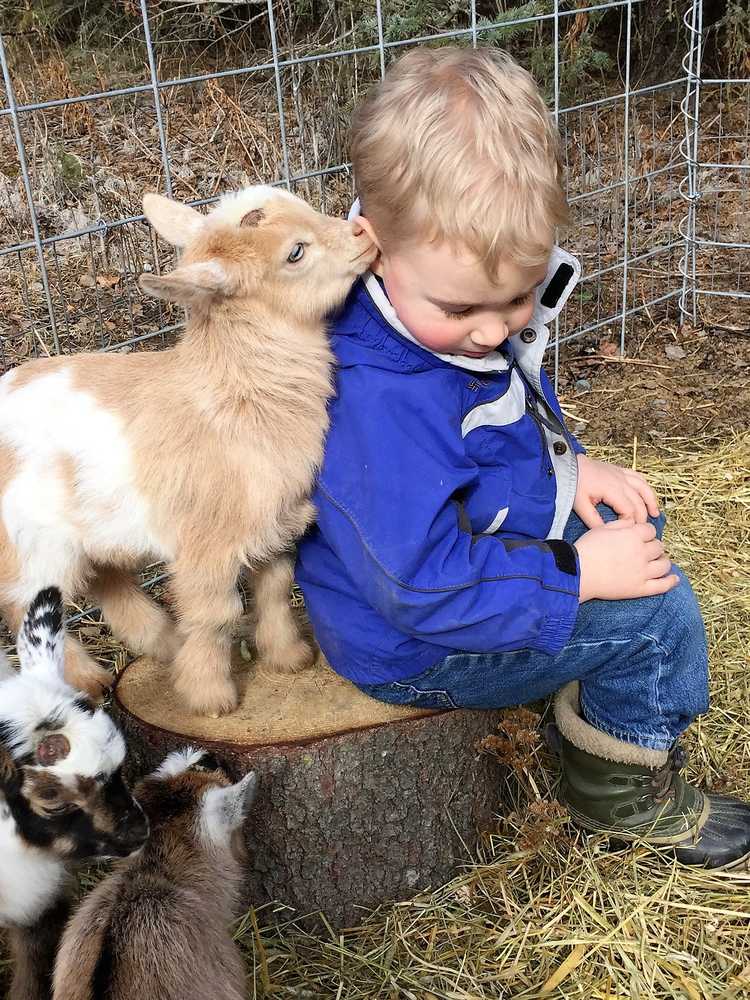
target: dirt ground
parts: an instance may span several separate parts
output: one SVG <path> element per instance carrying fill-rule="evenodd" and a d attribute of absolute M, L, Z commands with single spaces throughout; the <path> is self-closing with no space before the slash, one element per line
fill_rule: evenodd
<path fill-rule="evenodd" d="M 741 328 L 734 319 L 731 324 L 679 332 L 675 323 L 641 324 L 630 331 L 627 338 L 632 347 L 624 359 L 610 354 L 617 345 L 608 340 L 573 342 L 569 351 L 561 356 L 559 391 L 570 429 L 588 446 L 631 443 L 636 435 L 640 443 L 657 443 L 673 437 L 720 439 L 734 431 L 741 432 L 750 427 L 750 314 Z"/>

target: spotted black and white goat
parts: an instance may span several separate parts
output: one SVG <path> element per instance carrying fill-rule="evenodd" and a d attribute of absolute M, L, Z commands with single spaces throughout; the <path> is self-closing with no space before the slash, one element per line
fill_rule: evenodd
<path fill-rule="evenodd" d="M 123 782 L 121 771 L 126 748 L 121 734 L 107 714 L 63 681 L 64 639 L 61 593 L 51 588 L 41 591 L 31 603 L 16 640 L 21 669 L 15 671 L 3 655 L 0 664 L 0 926 L 6 927 L 15 965 L 10 1000 L 42 1000 L 51 996 L 51 981 L 56 947 L 69 911 L 71 866 L 76 860 L 125 856 L 143 845 L 148 833 L 147 818 Z"/>
<path fill-rule="evenodd" d="M 216 762 L 188 747 L 170 754 L 158 770 L 138 785 L 135 791 L 151 823 L 151 837 L 141 853 L 117 864 L 115 871 L 92 891 L 69 922 L 60 946 L 54 980 L 54 1000 L 147 1000 L 209 1000 L 244 1000 L 246 994 L 244 962 L 230 932 L 230 924 L 238 915 L 245 870 L 245 844 L 242 827 L 256 793 L 256 777 L 252 772 L 233 784 Z"/>

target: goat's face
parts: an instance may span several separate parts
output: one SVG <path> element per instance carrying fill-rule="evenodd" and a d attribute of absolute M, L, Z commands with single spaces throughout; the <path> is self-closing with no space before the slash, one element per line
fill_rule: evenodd
<path fill-rule="evenodd" d="M 355 223 L 323 215 L 289 192 L 265 186 L 253 186 L 223 197 L 207 217 L 189 207 L 152 194 L 144 196 L 144 211 L 155 229 L 170 242 L 185 249 L 179 268 L 167 275 L 142 275 L 141 286 L 151 294 L 192 305 L 219 297 L 256 300 L 262 288 L 262 299 L 279 315 L 302 321 L 320 320 L 343 301 L 357 276 L 365 272 L 378 252 L 369 236 Z"/>
<path fill-rule="evenodd" d="M 16 770 L 0 783 L 0 787 L 20 833 L 26 840 L 63 858 L 80 859 L 125 856 L 143 845 L 148 834 L 148 823 L 142 810 L 124 784 L 121 771 L 126 749 L 122 736 L 108 715 L 66 684 L 63 678 L 63 646 L 62 603 L 59 591 L 52 588 L 37 594 L 25 618 L 17 639 L 20 668 L 19 673 L 4 673 L 0 685 L 0 740 Z"/>
<path fill-rule="evenodd" d="M 168 826 L 170 833 L 186 838 L 200 848 L 213 852 L 231 851 L 238 859 L 244 855 L 244 841 L 242 829 L 256 795 L 257 779 L 254 772 L 250 772 L 238 782 L 232 783 L 222 766 L 211 756 L 190 746 L 169 755 L 155 772 L 144 779 L 137 787 L 136 792 L 156 836 Z"/>

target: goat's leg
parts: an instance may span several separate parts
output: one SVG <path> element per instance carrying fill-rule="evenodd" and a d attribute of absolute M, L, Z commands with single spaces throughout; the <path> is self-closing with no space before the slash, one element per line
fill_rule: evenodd
<path fill-rule="evenodd" d="M 173 683 L 185 706 L 195 714 L 215 717 L 232 711 L 238 703 L 237 691 L 231 677 L 231 646 L 232 628 L 243 607 L 237 586 L 240 565 L 231 560 L 220 566 L 207 560 L 187 563 L 178 561 L 173 567 L 172 588 L 178 620 L 178 631 L 183 642 L 173 661 Z"/>
<path fill-rule="evenodd" d="M 116 638 L 125 644 L 134 655 L 146 655 L 165 663 L 171 662 L 179 649 L 180 643 L 175 625 L 170 616 L 146 594 L 132 574 L 110 567 L 96 567 L 88 585 L 89 594 L 101 608 L 104 617 Z"/>
<path fill-rule="evenodd" d="M 100 701 L 108 689 L 112 686 L 114 678 L 111 672 L 97 663 L 95 659 L 86 651 L 81 643 L 74 636 L 67 634 L 65 638 L 65 659 L 64 672 L 65 680 L 74 688 L 84 692 L 96 701 Z"/>
<path fill-rule="evenodd" d="M 8 1000 L 51 1000 L 55 958 L 60 939 L 71 910 L 70 899 L 66 896 L 59 900 L 30 927 L 13 927 L 8 930 L 8 939 L 13 960 L 13 975 Z"/>
<path fill-rule="evenodd" d="M 86 693 L 95 700 L 101 700 L 105 691 L 111 687 L 113 680 L 111 672 L 99 665 L 93 657 L 88 654 L 78 640 L 68 633 L 65 638 L 65 661 L 64 672 L 66 681 L 74 688 Z M 25 612 L 24 608 L 6 603 L 2 607 L 2 616 L 9 628 L 16 634 L 20 628 Z"/>
<path fill-rule="evenodd" d="M 278 672 L 295 672 L 311 666 L 315 658 L 315 651 L 301 636 L 299 626 L 289 602 L 294 567 L 292 555 L 283 554 L 256 570 L 252 575 L 252 584 L 254 592 L 257 618 L 256 645 L 261 664 Z"/>

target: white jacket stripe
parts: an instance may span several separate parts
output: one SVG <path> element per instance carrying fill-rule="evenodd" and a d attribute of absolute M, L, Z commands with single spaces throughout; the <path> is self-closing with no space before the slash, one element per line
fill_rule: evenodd
<path fill-rule="evenodd" d="M 482 534 L 491 534 L 497 531 L 501 527 L 509 512 L 509 508 L 506 506 L 499 510 L 490 524 L 483 530 Z"/>
<path fill-rule="evenodd" d="M 526 409 L 526 395 L 523 381 L 518 372 L 514 369 L 511 373 L 509 389 L 499 398 L 475 407 L 467 413 L 462 422 L 461 429 L 462 437 L 466 437 L 469 432 L 481 426 L 505 426 L 516 422 L 523 417 Z"/>

